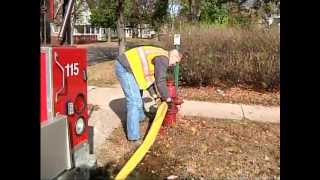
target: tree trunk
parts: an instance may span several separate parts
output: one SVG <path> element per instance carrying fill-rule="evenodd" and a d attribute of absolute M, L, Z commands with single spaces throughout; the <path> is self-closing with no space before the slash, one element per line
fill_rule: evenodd
<path fill-rule="evenodd" d="M 134 20 L 133 19 L 132 25 L 133 29 L 133 33 L 132 37 L 135 38 L 140 38 L 138 37 L 139 31 L 138 26 L 140 19 L 139 4 L 139 0 L 133 0 L 132 8 L 132 12 L 133 12 L 131 16 L 132 16 Z"/>
<path fill-rule="evenodd" d="M 142 21 L 140 19 L 139 27 L 140 37 L 142 40 Z"/>
<path fill-rule="evenodd" d="M 125 39 L 124 24 L 124 1 L 126 0 L 117 0 L 117 30 L 118 34 L 119 50 L 119 54 L 123 53 L 125 50 L 126 43 Z"/>
<path fill-rule="evenodd" d="M 160 31 L 161 30 L 157 31 L 157 40 L 160 41 Z"/>
<path fill-rule="evenodd" d="M 189 15 L 190 13 L 189 18 L 190 18 L 189 21 L 190 19 L 193 23 L 197 21 L 199 16 L 200 16 L 200 3 L 202 3 L 198 0 L 199 1 L 195 0 L 188 0 L 189 6 Z"/>
<path fill-rule="evenodd" d="M 111 28 L 109 26 L 108 31 L 108 42 L 111 42 Z"/>
<path fill-rule="evenodd" d="M 192 21 L 193 17 L 192 19 L 193 15 L 193 5 L 192 4 L 193 0 L 188 0 L 189 10 L 189 21 Z"/>
<path fill-rule="evenodd" d="M 133 27 L 133 33 L 132 37 L 134 38 L 138 38 L 138 33 L 137 24 L 134 24 Z"/>

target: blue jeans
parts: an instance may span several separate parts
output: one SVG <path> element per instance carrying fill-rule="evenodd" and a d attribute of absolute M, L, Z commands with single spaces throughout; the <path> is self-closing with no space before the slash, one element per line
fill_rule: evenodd
<path fill-rule="evenodd" d="M 140 139 L 140 131 L 139 122 L 143 120 L 145 117 L 144 111 L 143 102 L 141 95 L 140 90 L 132 73 L 128 72 L 126 68 L 121 65 L 118 61 L 116 61 L 115 66 L 116 75 L 118 79 L 119 80 L 123 91 L 126 98 L 127 118 L 127 123 L 126 121 L 127 129 L 127 135 L 129 140 L 136 140 Z"/>

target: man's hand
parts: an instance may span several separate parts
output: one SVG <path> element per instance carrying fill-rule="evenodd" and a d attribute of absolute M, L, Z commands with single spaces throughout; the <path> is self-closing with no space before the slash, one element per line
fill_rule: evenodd
<path fill-rule="evenodd" d="M 171 109 L 172 109 L 172 108 L 174 104 L 173 105 L 173 101 L 170 97 L 166 99 L 166 102 L 168 106 L 168 110 Z"/>
<path fill-rule="evenodd" d="M 155 101 L 155 103 L 158 107 L 161 103 L 161 98 L 156 98 Z"/>
<path fill-rule="evenodd" d="M 155 105 L 159 106 L 161 103 L 161 98 L 155 94 L 152 96 L 155 103 Z"/>

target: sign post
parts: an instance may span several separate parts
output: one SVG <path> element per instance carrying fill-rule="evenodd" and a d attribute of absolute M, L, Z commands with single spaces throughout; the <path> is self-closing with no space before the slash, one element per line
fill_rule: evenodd
<path fill-rule="evenodd" d="M 175 66 L 174 71 L 175 85 L 177 90 L 178 90 L 179 76 L 179 70 L 180 66 L 178 62 Z M 180 50 L 180 34 L 174 34 L 174 43 L 175 49 Z"/>

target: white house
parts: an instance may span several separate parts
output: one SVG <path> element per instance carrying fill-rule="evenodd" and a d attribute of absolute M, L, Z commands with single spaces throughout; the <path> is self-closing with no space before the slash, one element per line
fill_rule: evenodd
<path fill-rule="evenodd" d="M 88 5 L 87 1 L 76 1 L 75 3 L 75 7 L 79 8 L 77 14 L 76 12 L 77 17 L 72 17 L 77 19 L 75 21 L 75 22 L 73 26 L 73 35 L 76 36 L 85 36 L 92 35 L 96 36 L 98 41 L 105 41 L 106 39 L 106 28 L 101 28 L 92 26 L 90 22 L 91 11 Z"/>

